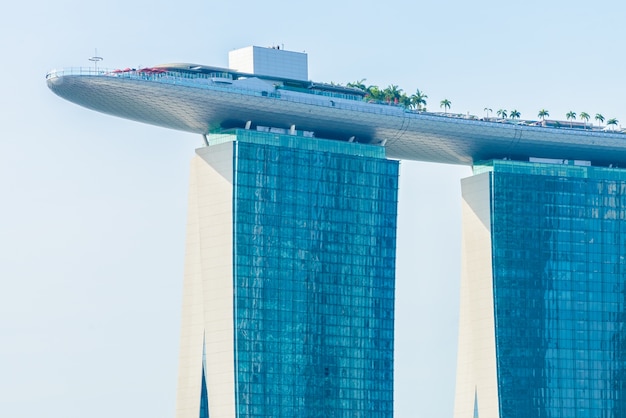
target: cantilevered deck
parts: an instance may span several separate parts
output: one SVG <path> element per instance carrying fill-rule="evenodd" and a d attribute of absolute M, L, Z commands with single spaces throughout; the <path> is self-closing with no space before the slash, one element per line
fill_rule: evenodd
<path fill-rule="evenodd" d="M 334 90 L 328 85 L 311 83 L 294 88 L 277 79 L 238 74 L 231 70 L 217 71 L 217 67 L 189 66 L 186 72 L 171 64 L 142 70 L 98 70 L 73 69 L 49 72 L 46 77 L 49 88 L 58 95 L 77 104 L 106 114 L 191 133 L 206 134 L 221 129 L 238 127 L 255 129 L 259 126 L 315 132 L 316 137 L 376 144 L 386 147 L 387 156 L 393 158 L 453 164 L 470 165 L 477 161 L 492 159 L 526 160 L 530 157 L 590 161 L 594 165 L 613 165 L 626 166 L 626 135 L 616 132 L 535 126 L 476 120 L 410 110 L 403 107 L 367 102 L 351 96 L 346 88 Z"/>

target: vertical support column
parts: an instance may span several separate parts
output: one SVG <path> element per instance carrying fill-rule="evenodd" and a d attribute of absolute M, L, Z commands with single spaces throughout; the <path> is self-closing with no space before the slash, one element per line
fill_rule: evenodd
<path fill-rule="evenodd" d="M 200 414 L 202 385 L 203 352 L 206 352 L 206 388 L 208 396 L 209 417 L 215 418 L 235 418 L 234 381 L 233 302 L 232 293 L 232 196 L 233 144 L 229 142 L 207 148 L 199 148 L 192 162 L 190 185 L 184 280 L 182 321 L 176 418 L 198 418 Z"/>
<path fill-rule="evenodd" d="M 455 408 L 454 418 L 465 418 L 474 416 L 474 406 L 478 404 L 480 416 L 498 418 L 499 412 L 495 342 L 495 332 L 492 270 L 490 192 L 491 183 L 489 173 L 484 173 L 462 180 L 462 215 L 463 219 L 462 242 L 462 259 L 459 332 Z"/>

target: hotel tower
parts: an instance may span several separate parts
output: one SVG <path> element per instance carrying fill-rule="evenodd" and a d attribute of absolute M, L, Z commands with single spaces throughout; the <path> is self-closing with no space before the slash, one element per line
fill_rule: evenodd
<path fill-rule="evenodd" d="M 394 304 L 398 161 L 403 159 L 473 166 L 474 175 L 462 181 L 463 234 L 460 321 L 455 418 L 581 417 L 622 418 L 626 413 L 626 171 L 616 167 L 626 165 L 626 134 L 533 121 L 492 121 L 464 115 L 430 113 L 372 101 L 359 89 L 309 81 L 306 54 L 274 48 L 249 47 L 229 52 L 229 68 L 177 63 L 138 69 L 71 69 L 51 71 L 47 76 L 48 87 L 59 96 L 85 107 L 112 115 L 201 135 L 204 143 L 191 162 L 177 404 L 176 418 L 311 417 L 393 417 Z"/>

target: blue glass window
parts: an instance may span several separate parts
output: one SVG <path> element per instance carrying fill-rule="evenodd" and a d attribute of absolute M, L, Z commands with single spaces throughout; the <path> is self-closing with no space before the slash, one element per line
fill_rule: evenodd
<path fill-rule="evenodd" d="M 489 167 L 491 182 L 492 240 L 497 362 L 501 417 L 592 417 L 617 418 L 626 416 L 626 170 L 605 168 L 495 161 Z"/>
<path fill-rule="evenodd" d="M 395 255 L 397 204 L 398 162 L 385 159 L 382 147 L 328 141 L 243 133 L 235 143 L 234 213 L 236 388 L 237 412 L 239 417 L 393 417 L 393 366 Z"/>

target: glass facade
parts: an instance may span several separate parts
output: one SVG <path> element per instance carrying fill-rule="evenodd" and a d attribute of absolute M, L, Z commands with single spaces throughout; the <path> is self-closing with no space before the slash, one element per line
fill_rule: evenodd
<path fill-rule="evenodd" d="M 626 415 L 626 170 L 562 164 L 547 164 L 494 161 L 476 168 L 476 172 L 490 171 L 493 288 L 498 391 L 501 418 L 580 417 L 619 418 Z"/>
<path fill-rule="evenodd" d="M 201 395 L 200 400 L 200 413 L 199 418 L 209 418 L 208 401 L 206 378 L 205 368 L 203 364 L 202 369 Z"/>
<path fill-rule="evenodd" d="M 393 417 L 393 381 L 395 250 L 397 206 L 398 162 L 385 159 L 383 147 L 244 131 L 238 131 L 234 146 L 233 215 L 235 358 L 236 412 L 238 417 Z"/>

